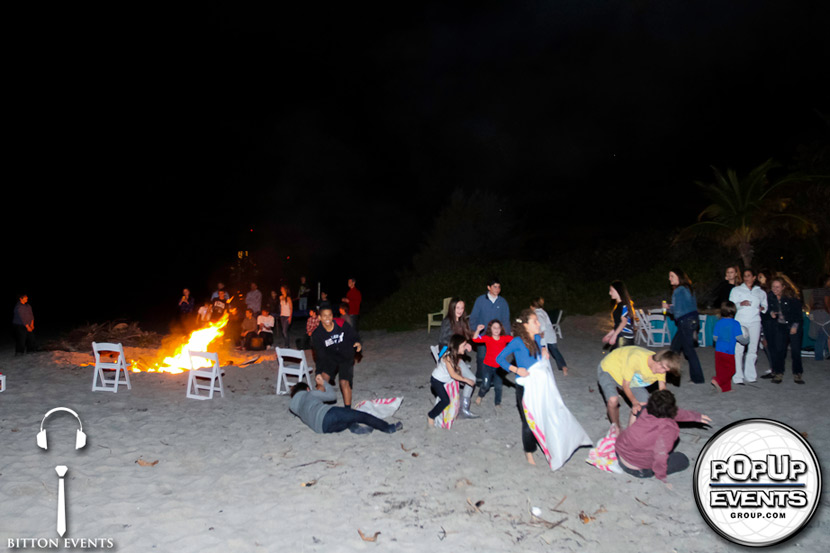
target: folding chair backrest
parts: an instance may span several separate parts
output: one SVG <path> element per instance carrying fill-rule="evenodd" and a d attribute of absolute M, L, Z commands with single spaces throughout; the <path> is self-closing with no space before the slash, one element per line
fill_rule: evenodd
<path fill-rule="evenodd" d="M 297 377 L 297 382 L 305 380 L 309 387 L 312 387 L 311 370 L 306 360 L 305 351 L 301 350 L 285 348 L 276 348 L 279 369 L 277 377 L 276 390 L 276 394 L 285 394 L 289 393 L 291 385 L 287 378 L 288 376 Z"/>
<path fill-rule="evenodd" d="M 122 344 L 118 343 L 102 343 L 92 342 L 93 353 L 95 359 L 93 376 L 92 391 L 106 391 L 117 392 L 120 384 L 125 384 L 129 390 L 131 385 L 123 348 Z M 105 352 L 117 354 L 116 359 L 112 360 L 111 357 L 107 357 L 102 361 L 102 353 Z M 113 373 L 106 373 L 103 371 L 115 371 L 113 377 Z"/>
<path fill-rule="evenodd" d="M 113 365 L 109 368 L 116 368 L 116 366 L 125 366 L 123 346 L 119 343 L 100 343 L 92 342 L 92 346 L 96 364 L 100 364 L 102 366 Z M 118 358 L 114 361 L 101 361 L 101 352 L 110 352 L 118 354 Z"/>
<path fill-rule="evenodd" d="M 191 370 L 213 370 L 217 371 L 222 370 L 219 368 L 218 353 L 212 352 L 206 352 L 188 351 L 191 365 Z M 193 358 L 200 359 L 204 359 L 211 362 L 208 364 L 195 362 Z"/>
<path fill-rule="evenodd" d="M 205 400 L 212 399 L 215 389 L 220 392 L 221 397 L 224 397 L 224 389 L 222 376 L 218 358 L 218 353 L 212 352 L 189 351 L 188 352 L 192 369 L 189 371 L 188 378 L 186 397 L 193 399 Z M 207 391 L 207 395 L 203 395 L 200 391 Z M 210 381 L 205 384 L 205 380 Z"/>

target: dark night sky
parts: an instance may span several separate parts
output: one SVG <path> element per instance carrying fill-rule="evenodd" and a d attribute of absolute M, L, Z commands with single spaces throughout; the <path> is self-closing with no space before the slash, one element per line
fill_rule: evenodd
<path fill-rule="evenodd" d="M 407 6 L 307 5 L 264 10 L 210 3 L 196 11 L 63 7 L 64 12 L 19 13 L 19 37 L 10 70 L 16 101 L 7 105 L 11 119 L 11 194 L 6 196 L 6 301 L 10 313 L 17 289 L 27 289 L 38 312 L 68 321 L 144 316 L 158 302 L 174 301 L 183 284 L 204 291 L 240 247 L 265 248 L 322 272 L 336 290 L 348 272 L 366 281 L 390 279 L 412 256 L 443 200 L 454 188 L 498 191 L 517 209 L 542 206 L 551 224 L 563 228 L 609 221 L 618 201 L 646 214 L 679 204 L 665 220 L 651 218 L 657 232 L 688 222 L 702 207 L 698 199 L 677 202 L 681 192 L 711 175 L 710 165 L 745 170 L 772 156 L 787 163 L 798 145 L 829 136 L 817 110 L 828 113 L 828 6 L 821 1 L 583 1 L 416 3 Z"/>

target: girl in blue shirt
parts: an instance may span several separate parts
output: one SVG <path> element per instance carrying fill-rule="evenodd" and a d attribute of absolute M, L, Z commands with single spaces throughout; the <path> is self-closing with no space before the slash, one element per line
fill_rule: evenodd
<path fill-rule="evenodd" d="M 704 383 L 703 372 L 695 348 L 695 343 L 697 339 L 697 331 L 699 327 L 699 316 L 696 299 L 691 281 L 684 271 L 680 269 L 673 269 L 669 274 L 669 282 L 673 288 L 672 301 L 670 305 L 663 302 L 663 309 L 668 311 L 673 317 L 677 326 L 677 330 L 670 347 L 672 351 L 683 352 L 689 363 L 689 370 L 692 383 Z"/>
<path fill-rule="evenodd" d="M 527 369 L 543 358 L 547 359 L 549 355 L 547 349 L 542 347 L 540 338 L 541 328 L 536 314 L 530 309 L 525 309 L 512 323 L 512 329 L 513 339 L 496 358 L 498 365 L 505 370 L 523 378 L 529 374 Z M 530 464 L 535 465 L 533 454 L 537 448 L 537 441 L 526 421 L 522 402 L 524 391 L 524 386 L 518 385 L 516 389 L 516 401 L 522 424 L 522 441 L 527 460 Z M 514 363 L 507 361 L 512 354 Z"/>

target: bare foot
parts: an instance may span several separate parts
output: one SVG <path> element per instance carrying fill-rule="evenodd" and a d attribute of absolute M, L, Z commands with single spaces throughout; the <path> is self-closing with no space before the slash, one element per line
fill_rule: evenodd
<path fill-rule="evenodd" d="M 535 466 L 536 464 L 532 453 L 526 452 L 526 457 L 529 464 Z"/>
<path fill-rule="evenodd" d="M 568 375 L 568 369 L 567 367 L 563 367 L 563 375 L 566 376 Z"/>
<path fill-rule="evenodd" d="M 432 419 L 428 417 L 428 429 L 434 429 L 435 427 L 434 423 L 434 419 Z"/>
<path fill-rule="evenodd" d="M 480 407 L 482 398 L 479 396 L 478 396 L 475 401 L 475 404 Z"/>
<path fill-rule="evenodd" d="M 717 392 L 722 392 L 722 389 L 718 383 L 714 380 L 712 380 L 711 383 Z"/>

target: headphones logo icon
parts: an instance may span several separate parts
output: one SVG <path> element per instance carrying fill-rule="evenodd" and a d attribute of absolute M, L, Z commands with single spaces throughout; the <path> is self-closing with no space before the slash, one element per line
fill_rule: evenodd
<path fill-rule="evenodd" d="M 70 413 L 72 415 L 78 420 L 79 428 L 76 432 L 76 438 L 75 449 L 82 449 L 86 444 L 86 435 L 83 431 L 83 426 L 79 416 L 76 412 L 71 409 L 64 407 L 58 407 L 53 409 L 52 409 L 45 414 L 41 423 L 40 430 L 37 436 L 37 445 L 44 450 L 48 449 L 46 429 L 44 429 L 44 425 L 47 418 L 54 413 L 61 411 Z"/>

